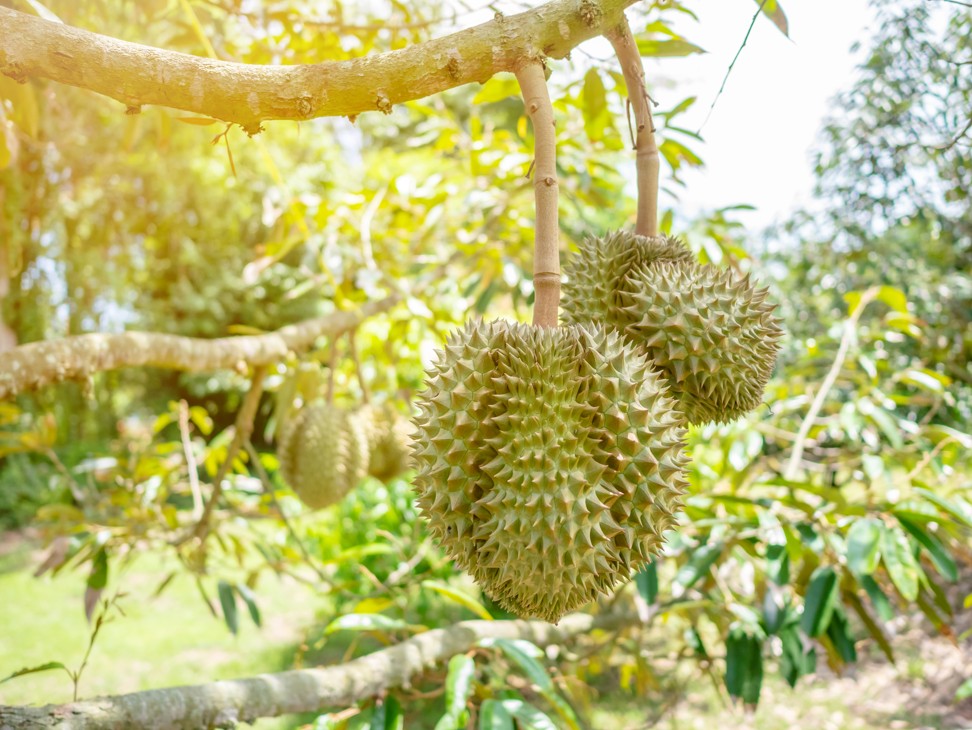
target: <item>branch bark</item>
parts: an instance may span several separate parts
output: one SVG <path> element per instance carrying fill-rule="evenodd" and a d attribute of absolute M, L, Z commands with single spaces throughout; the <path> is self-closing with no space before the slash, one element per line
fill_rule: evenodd
<path fill-rule="evenodd" d="M 534 137 L 535 243 L 534 250 L 534 285 L 535 295 L 533 324 L 537 326 L 556 327 L 558 323 L 560 294 L 559 230 L 558 207 L 558 183 L 556 169 L 556 137 L 553 110 L 542 63 L 538 61 L 528 63 L 516 72 L 527 113 L 533 123 Z"/>
<path fill-rule="evenodd" d="M 654 134 L 655 130 L 651 109 L 650 97 L 647 91 L 643 63 L 627 19 L 622 15 L 621 22 L 605 34 L 615 50 L 626 84 L 629 102 L 634 114 L 636 127 L 634 143 L 636 158 L 638 200 L 635 234 L 654 237 L 658 232 L 658 206 L 660 157 Z"/>
<path fill-rule="evenodd" d="M 387 310 L 399 301 L 401 295 L 393 294 L 381 300 L 366 303 L 356 311 L 341 311 L 287 326 L 273 332 L 260 335 L 207 339 L 143 332 L 129 332 L 117 334 L 88 334 L 26 344 L 0 354 L 0 401 L 64 380 L 84 378 L 94 373 L 126 367 L 149 366 L 194 372 L 268 365 L 286 357 L 288 351 L 304 351 L 319 337 L 340 335 L 354 328 L 364 319 Z"/>
<path fill-rule="evenodd" d="M 368 111 L 390 112 L 394 104 L 420 98 L 472 82 L 484 82 L 501 70 L 515 72 L 525 58 L 566 56 L 577 45 L 617 25 L 625 8 L 638 0 L 554 0 L 539 7 L 397 51 L 346 61 L 290 66 L 253 65 L 219 61 L 123 41 L 0 7 L 0 72 L 21 81 L 34 76 L 88 89 L 121 101 L 134 113 L 144 104 L 161 105 L 239 124 L 250 133 L 258 132 L 262 121 L 278 119 L 303 120 L 324 116 L 352 116 Z"/>
<path fill-rule="evenodd" d="M 62 730 L 128 730 L 194 730 L 198 728 L 231 727 L 238 722 L 252 722 L 258 718 L 347 707 L 409 683 L 416 675 L 456 654 L 467 651 L 484 638 L 526 639 L 541 647 L 565 641 L 596 628 L 610 630 L 640 624 L 638 617 L 620 613 L 596 616 L 574 613 L 555 625 L 539 621 L 464 621 L 447 628 L 428 631 L 387 648 L 337 666 L 290 671 L 243 679 L 146 691 L 55 706 L 27 707 L 0 706 L 0 727 L 4 730 L 55 728 Z"/>

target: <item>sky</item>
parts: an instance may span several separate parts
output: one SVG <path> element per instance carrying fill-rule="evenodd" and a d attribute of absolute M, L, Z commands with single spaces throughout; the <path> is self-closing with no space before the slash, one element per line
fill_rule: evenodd
<path fill-rule="evenodd" d="M 785 218 L 790 210 L 810 201 L 813 185 L 811 152 L 835 94 L 852 84 L 860 53 L 852 55 L 849 48 L 857 40 L 866 48 L 873 30 L 874 13 L 865 0 L 781 0 L 781 5 L 789 18 L 789 40 L 767 19 L 759 18 L 734 68 L 723 92 L 702 131 L 706 143 L 699 148 L 706 168 L 685 174 L 686 187 L 680 191 L 679 213 L 689 217 L 700 211 L 741 203 L 756 205 L 757 210 L 740 218 L 749 226 L 760 227 Z M 679 118 L 679 125 L 695 131 L 702 125 L 728 67 L 743 40 L 757 5 L 751 0 L 713 0 L 692 5 L 700 21 L 680 22 L 676 29 L 708 53 L 685 58 L 645 59 L 650 91 L 664 109 L 686 96 L 696 94 L 699 98 L 689 113 Z M 662 201 L 663 208 L 673 204 L 670 198 Z"/>

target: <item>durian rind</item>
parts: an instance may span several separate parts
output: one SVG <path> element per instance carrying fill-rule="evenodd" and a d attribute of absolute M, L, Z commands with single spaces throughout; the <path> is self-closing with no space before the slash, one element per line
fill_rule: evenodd
<path fill-rule="evenodd" d="M 321 509 L 340 501 L 364 476 L 367 463 L 368 447 L 364 426 L 345 409 L 319 401 L 303 408 L 283 429 L 278 446 L 278 454 L 281 474 L 300 499 L 311 509 Z"/>
<path fill-rule="evenodd" d="M 384 482 L 404 473 L 411 468 L 411 436 L 412 428 L 409 420 L 390 404 L 364 406 L 361 412 L 368 425 L 370 454 L 369 455 L 368 474 Z"/>
<path fill-rule="evenodd" d="M 468 571 L 499 605 L 521 616 L 555 621 L 626 580 L 657 553 L 663 543 L 663 533 L 674 525 L 685 487 L 684 422 L 661 376 L 617 333 L 595 326 L 544 328 L 505 322 L 473 322 L 453 335 L 431 370 L 416 420 L 415 447 L 417 504 L 428 519 L 431 532 L 461 568 Z"/>

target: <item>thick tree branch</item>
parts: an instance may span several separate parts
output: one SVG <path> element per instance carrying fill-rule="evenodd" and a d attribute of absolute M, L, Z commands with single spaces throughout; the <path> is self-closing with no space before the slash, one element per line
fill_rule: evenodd
<path fill-rule="evenodd" d="M 552 105 L 547 88 L 543 64 L 538 61 L 529 63 L 516 72 L 527 113 L 533 124 L 534 136 L 535 239 L 534 254 L 534 285 L 535 295 L 533 324 L 539 326 L 556 327 L 558 323 L 560 294 L 558 187 L 556 168 L 556 136 Z"/>
<path fill-rule="evenodd" d="M 394 104 L 420 98 L 471 82 L 484 82 L 501 70 L 515 72 L 527 58 L 542 56 L 563 58 L 577 45 L 617 25 L 625 8 L 638 0 L 556 0 L 515 16 L 500 17 L 481 25 L 397 51 L 347 61 L 288 66 L 252 65 L 218 61 L 123 41 L 0 7 L 0 72 L 19 80 L 40 77 L 95 91 L 123 102 L 133 111 L 146 104 L 156 104 L 241 124 L 248 132 L 257 132 L 261 121 L 279 119 L 302 120 L 323 116 L 351 116 L 370 110 L 389 112 Z"/>
<path fill-rule="evenodd" d="M 416 675 L 456 654 L 467 651 L 484 638 L 526 639 L 542 647 L 564 641 L 597 628 L 609 630 L 640 623 L 637 617 L 625 614 L 603 614 L 597 617 L 573 613 L 555 626 L 542 621 L 465 621 L 446 628 L 427 631 L 401 643 L 340 665 L 316 669 L 296 670 L 244 679 L 221 681 L 208 684 L 145 691 L 48 707 L 0 707 L 0 728 L 7 730 L 54 728 L 61 730 L 176 730 L 232 726 L 239 722 L 252 722 L 258 718 L 342 708 L 409 683 Z"/>
<path fill-rule="evenodd" d="M 0 354 L 0 401 L 60 381 L 87 377 L 94 373 L 126 367 L 149 366 L 195 372 L 267 365 L 286 357 L 288 351 L 304 351 L 319 337 L 340 335 L 352 329 L 368 317 L 390 309 L 401 297 L 395 294 L 378 301 L 367 303 L 357 310 L 337 312 L 284 327 L 274 332 L 261 335 L 206 339 L 142 332 L 129 332 L 117 334 L 88 334 L 26 344 Z"/>
<path fill-rule="evenodd" d="M 651 102 L 646 87 L 643 63 L 626 17 L 622 16 L 622 22 L 605 34 L 613 46 L 623 73 L 636 126 L 634 145 L 636 152 L 636 163 L 638 198 L 637 215 L 635 231 L 638 235 L 655 236 L 658 232 L 658 205 L 660 157 L 654 134 L 655 130 L 651 110 Z"/>

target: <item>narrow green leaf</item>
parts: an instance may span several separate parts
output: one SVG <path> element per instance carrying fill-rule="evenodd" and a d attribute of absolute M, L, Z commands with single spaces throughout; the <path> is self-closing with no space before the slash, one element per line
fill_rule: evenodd
<path fill-rule="evenodd" d="M 101 590 L 105 588 L 108 578 L 108 563 L 107 554 L 105 548 L 101 546 L 95 554 L 92 560 L 92 566 L 86 584 L 89 589 Z"/>
<path fill-rule="evenodd" d="M 762 13 L 767 16 L 782 33 L 788 37 L 788 20 L 782 8 L 777 0 L 756 0 L 757 4 L 760 4 Z"/>
<path fill-rule="evenodd" d="M 914 601 L 918 594 L 919 586 L 919 568 L 912 554 L 906 537 L 901 531 L 893 528 L 884 527 L 882 531 L 881 546 L 882 560 L 895 587 L 903 598 L 907 601 Z"/>
<path fill-rule="evenodd" d="M 492 77 L 483 85 L 481 90 L 473 97 L 472 104 L 484 104 L 493 103 L 514 96 L 519 96 L 520 92 L 518 84 L 514 75 L 510 73 L 499 73 Z"/>
<path fill-rule="evenodd" d="M 784 678 L 791 687 L 795 686 L 800 677 L 815 671 L 816 665 L 816 655 L 812 645 L 805 651 L 803 641 L 795 624 L 791 624 L 779 634 L 782 644 L 782 651 L 780 663 L 780 671 Z"/>
<path fill-rule="evenodd" d="M 596 140 L 602 136 L 605 126 L 604 120 L 607 116 L 607 96 L 605 87 L 599 72 L 596 68 L 591 68 L 585 75 L 582 90 L 582 99 L 583 105 L 582 110 L 585 126 L 589 139 Z"/>
<path fill-rule="evenodd" d="M 238 618 L 236 596 L 233 586 L 222 580 L 218 581 L 218 596 L 226 625 L 234 636 L 238 631 Z"/>
<path fill-rule="evenodd" d="M 638 35 L 636 40 L 639 52 L 642 56 L 657 57 L 682 57 L 694 54 L 707 53 L 704 49 L 686 40 L 680 38 L 672 39 L 653 39 Z"/>
<path fill-rule="evenodd" d="M 510 699 L 501 701 L 508 713 L 519 721 L 525 730 L 558 730 L 557 726 L 547 714 L 534 706 L 522 700 Z"/>
<path fill-rule="evenodd" d="M 785 545 L 768 545 L 766 549 L 766 555 L 767 565 L 766 570 L 768 578 L 777 585 L 786 585 L 789 581 L 789 573 L 790 563 L 789 554 Z"/>
<path fill-rule="evenodd" d="M 921 487 L 914 489 L 914 492 L 938 507 L 952 517 L 961 524 L 968 527 L 972 527 L 972 518 L 967 507 Z"/>
<path fill-rule="evenodd" d="M 758 638 L 747 633 L 740 628 L 736 628 L 731 631 L 726 643 L 726 661 L 727 665 L 725 682 L 730 695 L 741 698 L 744 703 L 754 705 L 758 703 L 763 677 L 762 644 Z"/>
<path fill-rule="evenodd" d="M 882 522 L 874 518 L 866 518 L 854 521 L 847 535 L 847 563 L 851 570 L 860 575 L 870 575 L 877 569 L 880 559 L 880 552 L 879 548 L 882 531 Z"/>
<path fill-rule="evenodd" d="M 416 628 L 402 620 L 390 618 L 381 614 L 346 614 L 332 621 L 324 630 L 324 634 L 328 635 L 342 630 L 355 631 L 385 631 L 404 630 Z"/>
<path fill-rule="evenodd" d="M 658 580 L 657 565 L 653 561 L 635 575 L 635 581 L 638 592 L 648 605 L 653 605 L 657 600 L 659 588 Z"/>
<path fill-rule="evenodd" d="M 960 702 L 972 696 L 972 677 L 963 682 L 961 686 L 956 690 L 955 697 L 956 702 Z"/>
<path fill-rule="evenodd" d="M 869 613 L 861 600 L 854 591 L 847 590 L 844 594 L 845 600 L 859 617 L 867 630 L 868 634 L 875 642 L 890 662 L 894 665 L 895 661 L 893 649 L 888 639 L 883 630 Z"/>
<path fill-rule="evenodd" d="M 496 646 L 513 662 L 519 667 L 530 680 L 534 684 L 542 691 L 551 691 L 555 689 L 551 678 L 546 668 L 541 665 L 531 654 L 543 653 L 529 641 L 498 638 L 482 644 Z"/>
<path fill-rule="evenodd" d="M 480 706 L 478 726 L 479 730 L 515 730 L 513 722 L 513 717 L 500 700 L 487 699 Z"/>
<path fill-rule="evenodd" d="M 463 654 L 457 654 L 450 659 L 445 687 L 446 691 L 445 697 L 446 713 L 436 726 L 436 730 L 445 730 L 450 729 L 461 730 L 465 727 L 467 720 L 467 710 L 466 705 L 471 692 L 475 673 L 475 663 L 472 658 Z M 448 716 L 450 722 L 445 722 Z"/>
<path fill-rule="evenodd" d="M 492 616 L 481 603 L 471 596 L 443 582 L 430 580 L 422 581 L 422 587 L 432 590 L 457 603 L 463 606 L 481 618 L 487 620 L 493 620 Z"/>
<path fill-rule="evenodd" d="M 892 620 L 895 614 L 893 607 L 887 596 L 874 579 L 872 576 L 860 576 L 859 581 L 861 585 L 865 590 L 874 606 L 879 618 L 886 622 Z"/>
<path fill-rule="evenodd" d="M 900 289 L 890 286 L 881 286 L 878 292 L 877 298 L 892 309 L 898 312 L 907 312 L 907 298 L 904 292 Z"/>
<path fill-rule="evenodd" d="M 945 546 L 936 535 L 926 530 L 919 524 L 912 521 L 901 515 L 896 514 L 898 521 L 918 542 L 929 554 L 933 563 L 940 574 L 947 580 L 953 583 L 958 580 L 958 572 L 957 565 Z"/>
<path fill-rule="evenodd" d="M 235 586 L 237 592 L 244 602 L 252 621 L 257 627 L 261 627 L 261 614 L 257 605 L 255 596 L 248 586 L 243 583 L 240 583 Z"/>
<path fill-rule="evenodd" d="M 62 669 L 70 674 L 70 670 L 63 664 L 59 662 L 48 662 L 43 664 L 18 670 L 0 680 L 0 684 L 22 676 L 57 669 Z"/>
<path fill-rule="evenodd" d="M 843 610 L 837 605 L 827 629 L 826 635 L 830 638 L 837 653 L 845 664 L 858 661 L 853 635 Z"/>
<path fill-rule="evenodd" d="M 837 576 L 833 568 L 829 566 L 823 566 L 814 571 L 806 592 L 804 610 L 801 620 L 801 628 L 809 637 L 816 637 L 824 633 L 831 619 L 837 595 Z"/>

